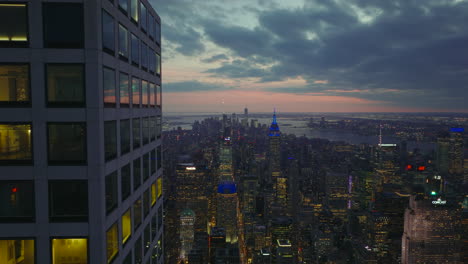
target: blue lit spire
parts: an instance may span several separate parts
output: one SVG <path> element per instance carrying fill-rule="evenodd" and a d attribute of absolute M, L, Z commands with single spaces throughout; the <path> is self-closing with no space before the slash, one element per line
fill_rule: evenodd
<path fill-rule="evenodd" d="M 270 131 L 269 136 L 280 136 L 280 131 L 279 127 L 277 123 L 276 114 L 276 110 L 274 107 L 273 119 L 271 125 L 269 129 Z"/>

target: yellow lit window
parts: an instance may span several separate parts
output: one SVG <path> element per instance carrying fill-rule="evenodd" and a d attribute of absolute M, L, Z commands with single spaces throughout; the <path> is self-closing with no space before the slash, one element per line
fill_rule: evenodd
<path fill-rule="evenodd" d="M 0 263 L 15 264 L 34 264 L 34 255 L 35 257 L 34 248 L 34 240 L 0 240 Z"/>
<path fill-rule="evenodd" d="M 156 182 L 151 185 L 151 203 L 152 207 L 156 202 L 157 198 L 157 193 Z"/>
<path fill-rule="evenodd" d="M 88 260 L 87 239 L 83 238 L 69 238 L 65 239 L 52 239 L 52 264 L 67 264 L 71 263 L 76 264 L 87 264 Z"/>
<path fill-rule="evenodd" d="M 0 124 L 0 161 L 17 162 L 24 162 L 32 159 L 32 155 L 31 124 Z"/>
<path fill-rule="evenodd" d="M 132 231 L 131 226 L 131 211 L 130 209 L 126 211 L 122 217 L 122 243 L 124 244 L 128 239 L 131 235 Z"/>
<path fill-rule="evenodd" d="M 27 8 L 26 4 L 8 3 L 2 3 L 0 6 L 0 46 L 7 46 L 16 47 L 15 43 L 27 43 L 28 39 L 27 24 L 28 23 L 27 16 Z"/>
<path fill-rule="evenodd" d="M 117 254 L 118 252 L 118 227 L 117 223 L 115 223 L 107 230 L 106 235 L 107 255 L 107 260 L 109 264 Z"/>
<path fill-rule="evenodd" d="M 157 183 L 157 191 L 158 195 L 157 196 L 158 198 L 162 196 L 162 189 L 163 191 L 162 184 L 162 178 L 158 178 Z"/>

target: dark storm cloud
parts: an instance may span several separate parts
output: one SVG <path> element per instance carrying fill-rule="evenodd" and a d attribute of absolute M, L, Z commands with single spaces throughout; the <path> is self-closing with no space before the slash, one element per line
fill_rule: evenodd
<path fill-rule="evenodd" d="M 229 57 L 224 54 L 217 54 L 205 59 L 200 60 L 205 63 L 211 63 L 215 62 L 224 61 L 229 59 Z"/>
<path fill-rule="evenodd" d="M 253 55 L 275 60 L 276 64 L 269 69 L 257 70 L 246 67 L 240 67 L 233 62 L 208 71 L 222 77 L 261 77 L 263 81 L 274 81 L 301 76 L 312 82 L 317 79 L 329 80 L 329 90 L 376 89 L 398 89 L 400 93 L 352 93 L 340 95 L 388 101 L 396 105 L 419 106 L 430 106 L 435 104 L 439 107 L 456 110 L 468 108 L 460 98 L 468 98 L 468 30 L 463 26 L 468 24 L 468 3 L 453 4 L 448 1 L 357 1 L 351 1 L 364 12 L 370 8 L 379 8 L 380 15 L 368 23 L 360 22 L 357 15 L 351 13 L 349 7 L 345 5 L 329 4 L 321 9 L 308 8 L 289 10 L 275 10 L 259 14 L 260 27 L 249 29 L 218 24 L 205 24 L 205 32 L 209 38 L 218 45 L 229 49 L 236 55 L 251 61 Z M 428 91 L 420 95 L 416 91 Z"/>
<path fill-rule="evenodd" d="M 216 76 L 219 76 L 231 78 L 241 78 L 246 76 L 255 77 L 264 77 L 267 73 L 263 70 L 258 67 L 254 66 L 253 62 L 249 61 L 233 60 L 235 61 L 223 63 L 221 67 L 205 71 L 206 73 L 210 73 Z"/>
<path fill-rule="evenodd" d="M 232 88 L 225 85 L 221 84 L 206 83 L 197 81 L 183 81 L 185 82 L 180 82 L 168 83 L 164 84 L 163 88 L 165 93 L 180 92 L 191 92 L 208 91 L 212 91 L 227 90 L 232 89 Z"/>
<path fill-rule="evenodd" d="M 166 25 L 163 32 L 164 38 L 172 43 L 175 47 L 175 51 L 187 56 L 197 55 L 204 52 L 205 48 L 202 42 L 202 35 L 196 31 L 192 28 L 186 27 L 175 27 L 170 25 Z"/>

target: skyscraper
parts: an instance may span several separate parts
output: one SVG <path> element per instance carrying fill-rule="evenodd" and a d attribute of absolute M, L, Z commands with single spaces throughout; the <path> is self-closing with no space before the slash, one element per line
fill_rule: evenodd
<path fill-rule="evenodd" d="M 196 217 L 194 211 L 186 207 L 181 213 L 180 220 L 180 240 L 181 242 L 180 259 L 188 260 L 188 256 L 193 246 L 194 242 L 194 232 L 195 234 L 194 226 Z"/>
<path fill-rule="evenodd" d="M 160 19 L 147 0 L 113 1 L 102 0 L 88 1 L 26 1 L 6 1 L 0 4 L 0 198 L 0 263 L 64 264 L 69 263 L 146 263 L 152 259 L 154 263 L 162 263 L 162 227 L 161 110 Z"/>

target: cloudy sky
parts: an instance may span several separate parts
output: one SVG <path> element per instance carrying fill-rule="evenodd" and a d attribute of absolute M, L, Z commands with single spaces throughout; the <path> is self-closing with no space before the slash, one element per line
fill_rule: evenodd
<path fill-rule="evenodd" d="M 170 112 L 241 112 L 246 105 L 251 112 L 266 112 L 275 107 L 284 112 L 428 111 L 468 111 L 468 0 L 150 0 L 162 19 L 164 110 Z"/>

